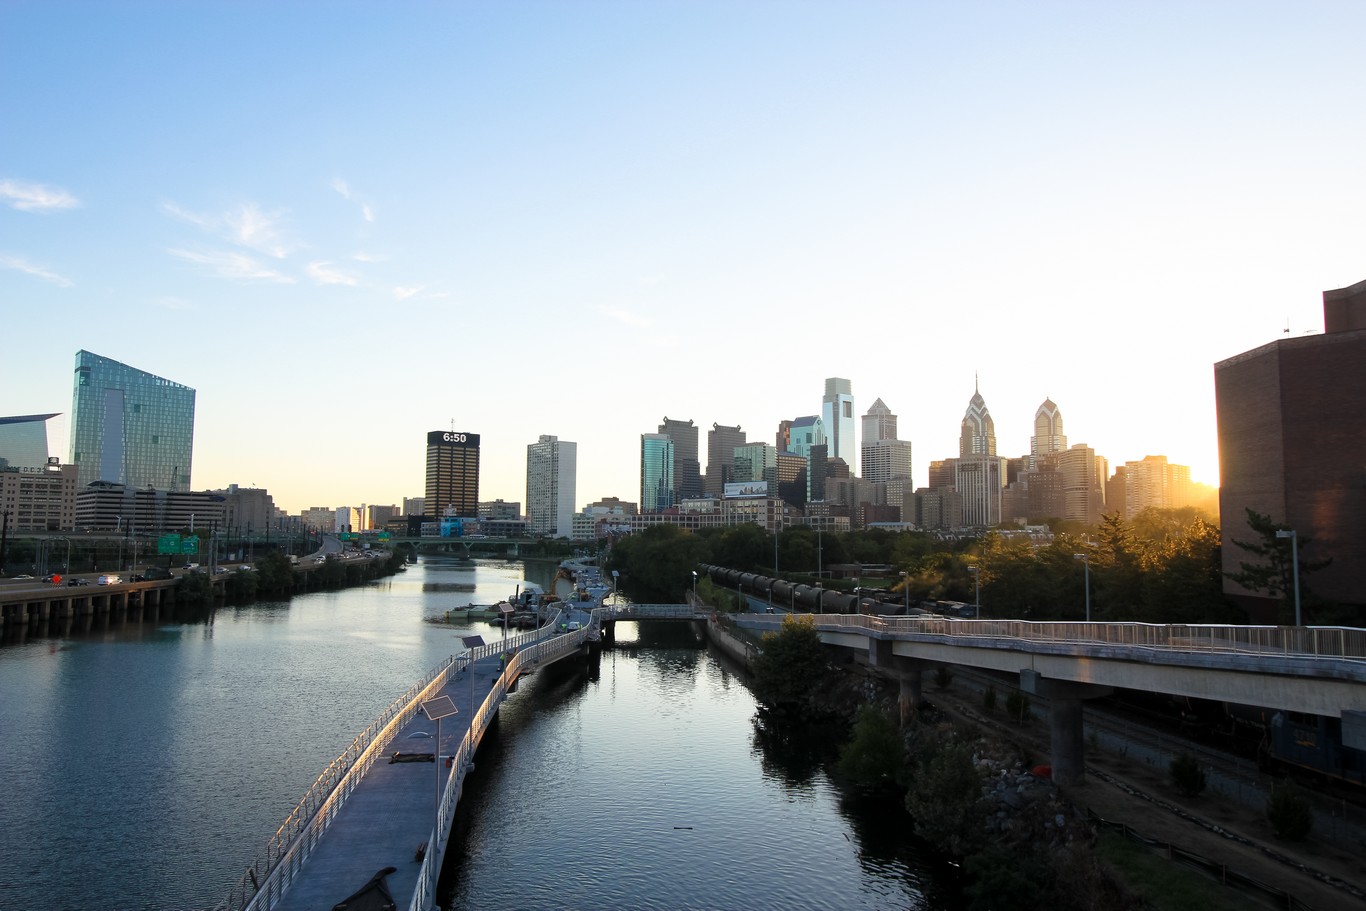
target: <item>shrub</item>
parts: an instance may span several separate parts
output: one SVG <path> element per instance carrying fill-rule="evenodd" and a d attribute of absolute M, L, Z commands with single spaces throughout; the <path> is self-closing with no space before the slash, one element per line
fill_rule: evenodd
<path fill-rule="evenodd" d="M 989 714 L 994 712 L 997 704 L 997 691 L 993 685 L 988 685 L 983 693 L 982 700 L 982 707 L 985 712 Z"/>
<path fill-rule="evenodd" d="M 1277 837 L 1294 841 L 1302 840 L 1307 836 L 1312 828 L 1313 818 L 1310 804 L 1303 794 L 1296 789 L 1287 786 L 1275 789 L 1266 804 L 1266 815 Z"/>
<path fill-rule="evenodd" d="M 1023 723 L 1032 717 L 1031 702 L 1028 696 L 1018 691 L 1013 691 L 1008 694 L 1006 701 L 1006 709 L 1010 718 L 1018 723 Z"/>
<path fill-rule="evenodd" d="M 1204 771 L 1193 756 L 1183 753 L 1172 759 L 1169 766 L 1169 772 L 1173 784 L 1184 797 L 1196 797 L 1206 788 L 1206 776 Z"/>

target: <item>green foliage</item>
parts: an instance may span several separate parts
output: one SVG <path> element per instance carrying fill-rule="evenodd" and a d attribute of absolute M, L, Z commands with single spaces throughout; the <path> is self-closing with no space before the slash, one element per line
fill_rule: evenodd
<path fill-rule="evenodd" d="M 203 572 L 189 572 L 179 577 L 175 589 L 175 599 L 178 604 L 189 605 L 197 605 L 210 603 L 212 599 L 212 584 L 207 574 Z"/>
<path fill-rule="evenodd" d="M 1042 900 L 1052 878 L 1048 867 L 1031 852 L 1010 851 L 1001 847 L 991 847 L 966 859 L 963 868 L 970 880 L 965 890 L 971 911 L 1029 911 L 1046 906 Z"/>
<path fill-rule="evenodd" d="M 984 711 L 989 714 L 994 713 L 997 703 L 997 691 L 993 685 L 988 685 L 983 692 L 982 701 L 982 707 Z"/>
<path fill-rule="evenodd" d="M 255 562 L 257 579 L 257 588 L 259 592 L 277 595 L 288 595 L 293 589 L 295 580 L 293 568 L 286 555 L 276 550 L 264 554 Z"/>
<path fill-rule="evenodd" d="M 709 561 L 708 546 L 703 539 L 673 525 L 656 525 L 638 534 L 625 537 L 615 543 L 606 564 L 608 575 L 614 569 L 620 572 L 620 583 L 623 590 L 639 603 L 683 601 L 683 592 L 692 584 L 691 574 L 698 564 Z"/>
<path fill-rule="evenodd" d="M 906 808 L 913 818 L 916 833 L 953 854 L 965 855 L 982 840 L 981 778 L 973 764 L 970 747 L 966 744 L 941 738 L 918 749 L 917 761 L 910 772 L 910 782 L 905 801 Z"/>
<path fill-rule="evenodd" d="M 1016 690 L 1012 690 L 1006 697 L 1006 711 L 1011 720 L 1021 724 L 1029 720 L 1032 716 L 1032 709 L 1031 702 L 1028 696 Z"/>
<path fill-rule="evenodd" d="M 1206 774 L 1194 757 L 1188 754 L 1182 753 L 1174 758 L 1169 764 L 1169 773 L 1173 784 L 1184 797 L 1194 797 L 1202 793 L 1206 786 Z"/>
<path fill-rule="evenodd" d="M 1298 789 L 1288 786 L 1283 786 L 1273 791 L 1266 804 L 1266 816 L 1278 838 L 1294 841 L 1303 840 L 1311 831 L 1313 823 L 1312 809 L 1306 797 Z"/>
<path fill-rule="evenodd" d="M 698 599 L 705 605 L 718 611 L 729 613 L 743 611 L 745 607 L 743 598 L 734 591 L 714 583 L 709 577 L 700 574 L 696 588 Z"/>
<path fill-rule="evenodd" d="M 852 739 L 841 748 L 837 769 L 841 776 L 864 786 L 877 786 L 900 783 L 904 778 L 906 755 L 903 739 L 895 723 L 885 714 L 874 706 L 866 705 L 859 710 L 852 732 Z"/>
<path fill-rule="evenodd" d="M 754 689 L 759 700 L 771 708 L 799 709 L 808 704 L 812 693 L 819 680 L 823 677 L 826 666 L 824 647 L 811 617 L 787 616 L 778 632 L 764 634 L 762 642 L 762 650 L 754 663 Z"/>
<path fill-rule="evenodd" d="M 225 585 L 225 594 L 228 601 L 235 603 L 246 603 L 255 600 L 259 586 L 258 573 L 251 570 L 239 570 L 228 575 Z"/>
<path fill-rule="evenodd" d="M 1309 589 L 1306 583 L 1307 576 L 1331 564 L 1331 559 L 1316 561 L 1306 559 L 1306 552 L 1312 543 L 1312 538 L 1301 536 L 1294 542 L 1288 538 L 1277 538 L 1276 532 L 1289 530 L 1288 526 L 1273 522 L 1268 515 L 1262 515 L 1247 507 L 1247 523 L 1257 537 L 1251 541 L 1233 540 L 1234 545 L 1256 558 L 1251 562 L 1239 562 L 1240 572 L 1226 574 L 1230 580 L 1246 589 L 1281 601 L 1281 623 L 1293 622 L 1294 572 L 1294 551 L 1298 550 L 1299 584 L 1302 601 L 1309 599 Z"/>

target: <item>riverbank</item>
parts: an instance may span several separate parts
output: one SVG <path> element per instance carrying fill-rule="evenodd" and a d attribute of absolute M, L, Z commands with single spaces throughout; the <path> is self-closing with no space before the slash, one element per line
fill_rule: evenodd
<path fill-rule="evenodd" d="M 1061 866 L 1054 864 L 1054 875 L 1079 877 L 1069 888 L 1107 888 L 1110 883 L 1122 884 L 1123 898 L 1111 895 L 1109 902 L 1147 901 L 1150 907 L 1181 907 L 1153 889 L 1151 869 L 1160 870 L 1163 887 L 1177 882 L 1187 896 L 1209 890 L 1209 880 L 1193 868 L 1200 865 L 1223 881 L 1244 881 L 1240 890 L 1218 885 L 1199 905 L 1206 910 L 1242 907 L 1248 900 L 1273 901 L 1280 906 L 1311 909 L 1366 908 L 1366 860 L 1356 835 L 1340 842 L 1314 835 L 1301 843 L 1278 840 L 1260 808 L 1213 796 L 1182 798 L 1175 794 L 1165 764 L 1139 761 L 1121 753 L 1089 749 L 1086 782 L 1061 789 L 1029 772 L 1050 765 L 1047 720 L 1035 718 L 1022 724 L 1009 723 L 999 709 L 990 713 L 983 708 L 982 690 L 945 676 L 934 689 L 926 674 L 925 703 L 915 724 L 902 730 L 911 748 L 928 718 L 941 716 L 981 734 L 973 755 L 986 803 L 983 824 L 993 831 L 984 855 L 1005 846 L 1019 849 L 1021 832 L 1029 833 L 1023 845 L 1029 850 L 1031 840 L 1053 840 L 1073 854 Z M 859 663 L 832 667 L 826 681 L 813 681 L 812 708 L 853 721 L 862 705 L 876 705 L 889 717 L 896 717 L 898 687 Z M 750 666 L 756 644 L 714 617 L 707 632 L 724 652 Z M 1105 832 L 1127 832 L 1141 848 L 1124 849 L 1121 836 Z"/>

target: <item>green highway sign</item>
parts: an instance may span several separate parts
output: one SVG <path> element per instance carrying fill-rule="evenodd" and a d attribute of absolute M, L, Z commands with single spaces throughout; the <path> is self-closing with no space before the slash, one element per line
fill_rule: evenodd
<path fill-rule="evenodd" d="M 167 534 L 159 536 L 157 544 L 157 554 L 174 554 L 180 552 L 180 545 L 181 539 L 178 534 Z"/>

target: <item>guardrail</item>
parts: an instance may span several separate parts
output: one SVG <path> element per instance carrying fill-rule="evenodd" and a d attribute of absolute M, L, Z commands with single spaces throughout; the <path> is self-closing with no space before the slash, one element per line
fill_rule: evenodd
<path fill-rule="evenodd" d="M 653 605 L 629 605 L 607 608 L 607 616 L 613 619 L 694 619 L 699 613 L 687 604 L 655 604 Z"/>
<path fill-rule="evenodd" d="M 1023 641 L 1117 646 L 1174 651 L 1290 656 L 1366 661 L 1366 629 L 1338 627 L 1292 627 L 1220 625 L 1185 625 L 1005 620 L 980 620 L 859 615 L 855 614 L 807 614 L 822 628 L 855 628 L 873 632 L 930 635 L 965 638 L 1013 639 Z"/>
<path fill-rule="evenodd" d="M 512 639 L 506 644 L 500 642 L 492 653 L 512 647 L 516 649 L 494 686 L 471 720 L 470 726 L 451 762 L 451 770 L 442 786 L 442 800 L 418 877 L 418 883 L 408 911 L 424 911 L 433 906 L 436 871 L 433 866 L 442 862 L 460 792 L 454 785 L 464 773 L 492 717 L 507 695 L 509 682 L 516 679 L 528 662 L 534 667 L 556 660 L 578 649 L 588 633 L 587 627 L 564 634 L 554 635 L 557 619 L 553 618 L 536 632 L 518 638 L 530 638 L 530 643 L 514 646 Z"/>
<path fill-rule="evenodd" d="M 453 656 L 398 698 L 322 772 L 229 893 L 213 911 L 268 911 L 277 904 L 347 800 L 376 760 L 382 757 L 396 734 L 417 714 L 419 703 L 446 685 L 454 674 L 473 663 L 512 648 L 520 655 L 527 646 L 553 634 L 553 620 L 540 629 L 481 646 L 462 655 Z M 498 705 L 489 696 L 474 720 L 482 720 L 479 730 L 486 726 L 490 707 Z M 505 687 L 493 691 L 505 694 Z M 429 858 L 439 852 L 428 851 Z"/>

